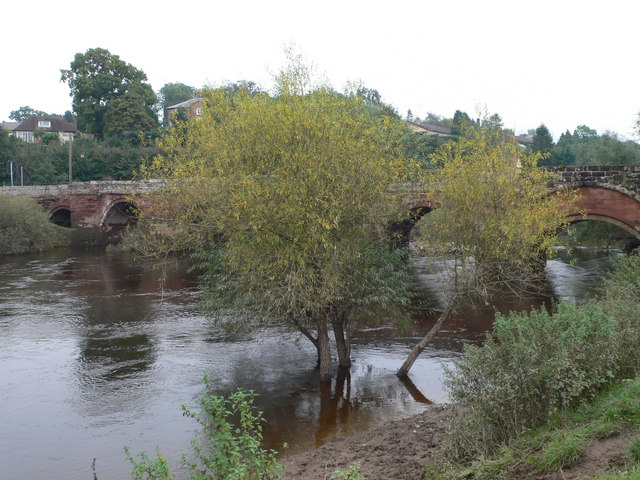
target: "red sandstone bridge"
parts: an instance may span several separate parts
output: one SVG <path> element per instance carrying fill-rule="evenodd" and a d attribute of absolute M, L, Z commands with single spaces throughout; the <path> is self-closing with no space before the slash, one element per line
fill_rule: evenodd
<path fill-rule="evenodd" d="M 34 198 L 45 208 L 53 222 L 64 226 L 107 234 L 115 234 L 128 225 L 135 223 L 137 210 L 146 211 L 149 207 L 147 194 L 158 187 L 161 182 L 103 181 L 99 182 L 81 182 L 61 185 L 12 187 L 0 187 L 0 194 L 29 196 Z M 560 175 L 556 187 L 569 187 L 579 189 L 580 197 L 575 211 L 568 214 L 573 221 L 594 220 L 603 221 L 616 225 L 640 240 L 640 165 L 623 166 L 586 166 L 555 168 Z M 417 188 L 407 190 L 407 201 L 413 214 L 411 218 L 396 228 L 396 232 L 404 238 L 408 238 L 408 233 L 419 218 L 434 207 L 426 193 Z"/>

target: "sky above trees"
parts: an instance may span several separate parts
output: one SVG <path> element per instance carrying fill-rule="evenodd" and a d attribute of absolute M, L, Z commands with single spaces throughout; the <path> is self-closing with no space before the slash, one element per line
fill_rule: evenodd
<path fill-rule="evenodd" d="M 352 79 L 381 92 L 382 100 L 395 106 L 402 116 L 409 109 L 419 118 L 430 112 L 449 117 L 458 109 L 472 113 L 477 107 L 501 114 L 506 127 L 521 133 L 545 123 L 556 140 L 564 131 L 585 124 L 602 133 L 609 129 L 631 138 L 640 105 L 640 92 L 637 87 L 640 65 L 635 60 L 640 41 L 635 33 L 640 12 L 640 2 L 621 0 L 605 3 L 588 0 L 512 2 L 506 0 L 401 2 L 350 1 L 302 2 L 291 0 L 228 2 L 114 0 L 108 4 L 70 0 L 62 7 L 54 3 L 34 0 L 27 9 L 15 2 L 4 5 L 1 23 L 5 42 L 3 74 L 0 78 L 0 120 L 8 120 L 10 112 L 24 105 L 43 111 L 62 113 L 72 107 L 68 86 L 60 82 L 60 69 L 68 69 L 75 54 L 96 47 L 104 48 L 145 72 L 154 91 L 171 81 L 197 86 L 249 79 L 268 89 L 272 83 L 270 72 L 284 64 L 283 46 L 293 43 L 337 88 Z"/>

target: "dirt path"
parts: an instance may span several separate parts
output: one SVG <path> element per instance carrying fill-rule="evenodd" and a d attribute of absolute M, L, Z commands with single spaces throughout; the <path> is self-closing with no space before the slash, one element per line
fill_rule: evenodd
<path fill-rule="evenodd" d="M 293 480 L 320 480 L 329 479 L 331 473 L 338 469 L 344 469 L 357 462 L 361 463 L 361 473 L 369 480 L 420 480 L 422 473 L 422 467 L 427 457 L 441 442 L 445 435 L 445 426 L 453 411 L 446 406 L 434 405 L 423 412 L 406 419 L 390 422 L 369 430 L 344 437 L 307 452 L 283 457 L 282 462 L 286 467 L 285 478 Z"/>

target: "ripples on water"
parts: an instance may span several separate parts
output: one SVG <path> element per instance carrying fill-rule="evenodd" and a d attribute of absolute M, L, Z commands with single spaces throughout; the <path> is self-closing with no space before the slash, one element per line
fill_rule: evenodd
<path fill-rule="evenodd" d="M 123 458 L 122 446 L 152 452 L 158 444 L 167 457 L 177 465 L 179 454 L 186 451 L 196 425 L 181 415 L 180 404 L 193 404 L 202 387 L 202 376 L 207 373 L 219 393 L 228 393 L 239 387 L 256 390 L 260 395 L 257 404 L 268 420 L 265 433 L 269 446 L 279 449 L 286 440 L 294 451 L 318 445 L 340 433 L 345 433 L 421 411 L 429 403 L 447 400 L 442 388 L 443 368 L 460 349 L 463 341 L 478 341 L 491 324 L 493 309 L 464 310 L 444 328 L 430 349 L 418 359 L 411 373 L 412 382 L 402 383 L 393 375 L 414 342 L 430 327 L 434 319 L 422 318 L 413 334 L 398 335 L 388 324 L 366 328 L 354 339 L 353 356 L 355 360 L 349 376 L 320 389 L 314 369 L 316 353 L 307 340 L 274 328 L 261 330 L 251 339 L 232 340 L 198 312 L 193 279 L 178 266 L 169 272 L 164 286 L 159 283 L 159 273 L 125 255 L 109 255 L 95 251 L 71 251 L 0 259 L 0 406 L 0 461 L 2 478 L 92 479 L 91 462 L 95 456 L 99 479 L 127 478 L 130 467 Z M 571 266 L 558 259 L 547 263 L 553 289 L 558 297 L 576 300 L 586 295 L 612 261 L 592 259 Z M 438 264 L 417 264 L 426 289 L 433 293 L 435 308 L 442 300 Z M 519 308 L 516 301 L 503 308 Z"/>

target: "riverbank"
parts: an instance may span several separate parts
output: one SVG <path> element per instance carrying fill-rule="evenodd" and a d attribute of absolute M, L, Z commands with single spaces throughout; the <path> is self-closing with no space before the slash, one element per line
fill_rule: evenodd
<path fill-rule="evenodd" d="M 423 412 L 401 420 L 392 421 L 371 429 L 346 436 L 308 452 L 285 456 L 282 461 L 286 468 L 285 475 L 286 480 L 320 480 L 329 479 L 332 472 L 336 470 L 343 470 L 357 462 L 361 463 L 360 472 L 369 480 L 416 480 L 422 478 L 424 464 L 439 447 L 446 436 L 446 426 L 456 411 L 448 405 L 433 405 Z"/>
<path fill-rule="evenodd" d="M 425 473 L 425 466 L 431 461 L 437 460 L 437 455 L 447 438 L 446 427 L 458 411 L 453 405 L 434 405 L 421 413 L 402 420 L 392 421 L 366 431 L 346 436 L 308 452 L 286 456 L 280 462 L 285 465 L 285 480 L 328 480 L 335 470 L 343 470 L 356 463 L 360 463 L 360 472 L 368 480 L 419 480 L 465 478 L 483 480 L 494 479 L 525 480 L 616 480 L 640 478 L 640 378 L 624 382 L 598 397 L 594 402 L 585 404 L 576 410 L 568 412 L 545 427 L 529 432 L 515 440 L 512 446 L 501 450 L 497 456 L 474 463 L 472 467 L 452 466 L 452 470 Z"/>

